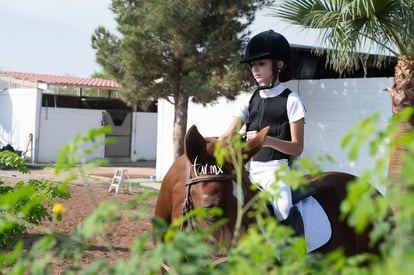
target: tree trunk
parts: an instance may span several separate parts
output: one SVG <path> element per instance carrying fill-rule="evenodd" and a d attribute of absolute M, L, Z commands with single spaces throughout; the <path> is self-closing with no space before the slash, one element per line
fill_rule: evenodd
<path fill-rule="evenodd" d="M 391 93 L 392 99 L 392 108 L 393 114 L 396 114 L 406 107 L 414 107 L 414 60 L 408 56 L 402 56 L 399 60 L 395 68 L 394 84 L 392 88 L 388 89 Z M 388 176 L 392 181 L 394 183 L 399 184 L 401 180 L 401 157 L 406 151 L 405 145 L 400 143 L 400 138 L 404 135 L 414 130 L 414 116 L 410 119 L 405 121 L 401 121 L 399 127 L 399 131 L 393 138 L 395 142 L 395 147 L 391 149 L 390 155 L 388 172 Z"/>
<path fill-rule="evenodd" d="M 184 153 L 184 138 L 186 133 L 187 125 L 188 109 L 189 95 L 184 92 L 178 92 L 176 96 L 174 96 L 174 122 L 173 133 L 174 155 L 174 159 L 176 159 Z"/>

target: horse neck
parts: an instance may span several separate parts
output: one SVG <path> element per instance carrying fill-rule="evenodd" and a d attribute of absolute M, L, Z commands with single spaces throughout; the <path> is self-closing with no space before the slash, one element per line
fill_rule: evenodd
<path fill-rule="evenodd" d="M 256 194 L 257 192 L 253 190 L 252 190 L 251 186 L 252 184 L 250 180 L 249 173 L 246 171 L 248 170 L 243 169 L 242 174 L 242 186 L 244 194 L 244 196 L 246 199 L 246 201 L 248 201 L 253 198 Z"/>

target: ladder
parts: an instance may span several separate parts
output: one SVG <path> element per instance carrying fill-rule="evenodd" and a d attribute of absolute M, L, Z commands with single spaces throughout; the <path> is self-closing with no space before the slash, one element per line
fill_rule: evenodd
<path fill-rule="evenodd" d="M 26 148 L 24 152 L 23 151 L 22 155 L 25 160 L 26 156 L 26 155 L 29 150 L 29 146 L 32 145 L 33 139 L 33 134 L 31 133 L 29 133 L 29 136 L 27 142 Z M 32 158 L 32 162 L 34 162 L 34 160 L 33 156 L 31 156 Z"/>
<path fill-rule="evenodd" d="M 115 193 L 118 194 L 120 184 L 121 185 L 123 185 L 124 192 L 125 190 L 124 178 L 126 177 L 129 180 L 128 172 L 126 168 L 117 168 L 114 173 L 114 175 L 108 191 L 109 192 L 111 192 L 112 189 L 115 189 Z M 131 185 L 129 182 L 129 191 L 131 191 Z"/>

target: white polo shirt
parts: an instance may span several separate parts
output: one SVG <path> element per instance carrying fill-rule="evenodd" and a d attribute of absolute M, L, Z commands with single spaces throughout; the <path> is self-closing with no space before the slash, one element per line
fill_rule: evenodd
<path fill-rule="evenodd" d="M 306 110 L 298 94 L 293 90 L 289 95 L 287 101 L 287 112 L 288 118 L 290 123 L 300 120 L 302 118 L 306 118 Z M 275 97 L 281 94 L 287 87 L 283 84 L 279 84 L 278 86 L 271 88 L 273 89 L 269 89 L 259 90 L 259 94 L 261 98 L 266 98 Z M 248 111 L 250 100 L 253 95 L 253 92 L 250 97 L 246 98 L 246 99 L 242 104 L 239 109 L 236 113 L 235 116 L 242 118 L 245 123 L 248 121 L 249 115 L 249 111 Z"/>

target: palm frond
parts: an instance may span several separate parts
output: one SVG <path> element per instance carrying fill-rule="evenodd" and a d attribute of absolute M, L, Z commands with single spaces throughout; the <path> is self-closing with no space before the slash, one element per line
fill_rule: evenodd
<path fill-rule="evenodd" d="M 363 52 L 370 52 L 374 51 L 380 55 L 390 55 L 407 54 L 413 51 L 414 31 L 414 1 L 409 0 L 286 0 L 280 0 L 273 6 L 272 13 L 275 17 L 279 18 L 288 23 L 300 26 L 306 29 L 319 29 L 318 48 L 324 48 L 327 52 L 328 62 L 337 70 L 341 72 L 358 68 Z"/>

